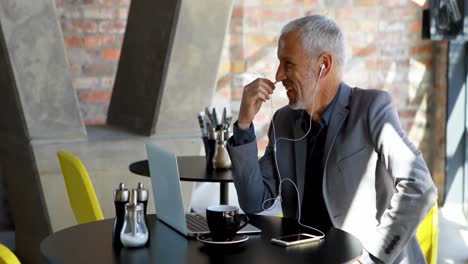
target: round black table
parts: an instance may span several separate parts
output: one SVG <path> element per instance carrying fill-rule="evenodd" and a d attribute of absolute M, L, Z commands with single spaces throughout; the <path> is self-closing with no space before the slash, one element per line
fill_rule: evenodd
<path fill-rule="evenodd" d="M 250 215 L 250 223 L 262 229 L 262 234 L 250 236 L 249 240 L 239 245 L 232 246 L 212 246 L 206 245 L 196 240 L 191 240 L 186 238 L 156 219 L 155 215 L 148 215 L 151 238 L 149 244 L 144 247 L 133 249 L 114 249 L 112 245 L 112 236 L 113 218 L 75 226 L 60 231 L 51 235 L 43 240 L 40 246 L 41 252 L 49 263 L 99 263 L 103 264 L 110 263 L 226 263 L 238 264 L 243 263 L 267 264 L 280 263 L 325 263 L 329 264 L 338 263 L 350 263 L 362 254 L 362 245 L 360 241 L 350 234 L 338 229 L 332 228 L 326 232 L 326 238 L 319 242 L 288 247 L 276 246 L 269 241 L 273 237 L 298 233 L 306 230 L 300 228 L 296 220 L 276 217 Z"/>
<path fill-rule="evenodd" d="M 216 182 L 220 183 L 220 204 L 228 204 L 229 191 L 228 186 L 229 182 L 233 182 L 232 173 L 231 169 L 207 171 L 206 166 L 206 161 L 204 156 L 182 156 L 177 158 L 180 180 L 184 181 L 205 182 Z M 129 165 L 129 170 L 133 173 L 143 176 L 150 177 L 148 160 L 141 160 L 133 163 Z"/>

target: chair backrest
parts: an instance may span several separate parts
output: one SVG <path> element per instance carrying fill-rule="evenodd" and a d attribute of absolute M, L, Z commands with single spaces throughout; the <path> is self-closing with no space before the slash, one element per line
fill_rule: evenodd
<path fill-rule="evenodd" d="M 425 256 L 426 260 L 428 264 L 437 264 L 438 236 L 438 204 L 436 203 L 432 208 L 424 219 L 419 226 L 416 234 L 422 250 Z"/>
<path fill-rule="evenodd" d="M 0 264 L 20 264 L 20 262 L 16 256 L 9 248 L 4 245 L 0 243 Z"/>
<path fill-rule="evenodd" d="M 104 219 L 104 217 L 91 180 L 86 169 L 79 158 L 72 154 L 64 150 L 59 150 L 57 154 L 61 168 L 71 206 L 78 224 L 90 222 Z"/>

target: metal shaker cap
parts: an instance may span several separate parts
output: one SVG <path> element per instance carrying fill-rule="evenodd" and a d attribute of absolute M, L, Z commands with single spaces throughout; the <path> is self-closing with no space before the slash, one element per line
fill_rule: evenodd
<path fill-rule="evenodd" d="M 208 133 L 208 139 L 215 140 L 217 138 L 217 134 L 214 128 L 211 128 L 210 132 L 209 130 Z"/>
<path fill-rule="evenodd" d="M 136 191 L 137 189 L 137 201 L 140 202 L 147 201 L 148 199 L 148 190 L 144 188 L 144 184 L 143 183 L 139 182 Z"/>
<path fill-rule="evenodd" d="M 225 141 L 229 140 L 230 134 L 228 130 L 226 129 L 224 130 L 223 131 L 223 136 Z"/>
<path fill-rule="evenodd" d="M 136 194 L 138 193 L 137 189 L 132 189 L 131 195 L 131 199 L 130 199 L 129 203 L 127 203 L 125 207 L 130 210 L 143 210 L 143 208 L 144 208 L 142 203 L 138 203 L 137 198 L 138 195 Z"/>
<path fill-rule="evenodd" d="M 127 202 L 129 201 L 130 191 L 126 188 L 125 187 L 124 183 L 120 183 L 119 186 L 119 188 L 114 190 L 113 197 L 114 197 L 114 201 L 123 202 Z"/>

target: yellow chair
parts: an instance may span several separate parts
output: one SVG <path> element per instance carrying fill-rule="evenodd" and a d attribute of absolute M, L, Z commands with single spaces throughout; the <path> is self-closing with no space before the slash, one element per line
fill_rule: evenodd
<path fill-rule="evenodd" d="M 20 264 L 20 262 L 16 256 L 9 248 L 4 245 L 0 243 L 0 264 Z"/>
<path fill-rule="evenodd" d="M 438 238 L 438 204 L 436 203 L 421 223 L 418 228 L 416 234 L 421 247 L 425 256 L 426 260 L 428 264 L 436 264 L 437 260 Z"/>
<path fill-rule="evenodd" d="M 90 222 L 104 219 L 104 217 L 91 180 L 86 169 L 79 158 L 72 154 L 64 150 L 59 150 L 57 154 L 61 168 L 71 206 L 78 224 Z"/>

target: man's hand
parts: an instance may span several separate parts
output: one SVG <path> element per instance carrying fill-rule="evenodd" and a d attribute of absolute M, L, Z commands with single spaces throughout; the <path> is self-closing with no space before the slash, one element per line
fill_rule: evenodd
<path fill-rule="evenodd" d="M 270 96 L 275 88 L 274 83 L 267 79 L 262 78 L 258 78 L 252 82 L 244 87 L 240 109 L 238 121 L 238 127 L 242 129 L 247 129 L 260 109 L 263 102 L 270 99 Z"/>

